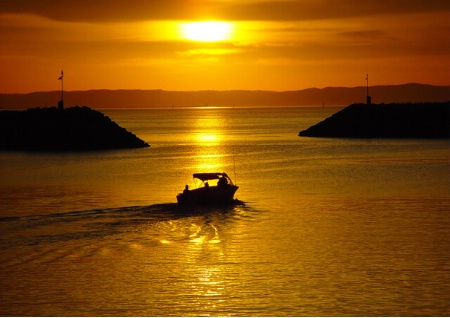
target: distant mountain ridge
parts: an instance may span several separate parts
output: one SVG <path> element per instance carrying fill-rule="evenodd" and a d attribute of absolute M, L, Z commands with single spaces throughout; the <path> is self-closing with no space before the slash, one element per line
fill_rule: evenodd
<path fill-rule="evenodd" d="M 365 102 L 366 92 L 365 86 L 351 88 L 341 87 L 311 88 L 293 91 L 269 91 L 241 90 L 219 91 L 212 90 L 196 91 L 135 90 L 106 90 L 64 91 L 65 104 L 69 106 L 80 105 L 88 105 L 92 108 L 136 108 L 159 107 L 212 106 L 338 106 L 361 102 Z M 450 86 L 437 86 L 422 84 L 405 84 L 401 85 L 381 85 L 369 87 L 369 94 L 372 98 L 372 103 L 398 103 L 445 102 L 450 100 Z M 36 107 L 55 106 L 60 99 L 61 91 L 52 91 L 48 92 L 37 92 L 25 94 L 0 94 L 0 109 L 24 109 Z"/>

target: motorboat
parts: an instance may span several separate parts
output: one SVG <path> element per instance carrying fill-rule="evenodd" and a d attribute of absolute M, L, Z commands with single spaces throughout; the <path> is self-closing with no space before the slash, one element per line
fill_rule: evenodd
<path fill-rule="evenodd" d="M 225 173 L 194 173 L 193 178 L 201 181 L 200 185 L 194 189 L 189 189 L 187 184 L 183 192 L 177 195 L 178 204 L 183 205 L 217 205 L 232 204 L 234 201 L 234 195 L 239 187 L 233 183 L 230 177 Z M 211 185 L 208 183 L 211 181 L 216 184 Z"/>

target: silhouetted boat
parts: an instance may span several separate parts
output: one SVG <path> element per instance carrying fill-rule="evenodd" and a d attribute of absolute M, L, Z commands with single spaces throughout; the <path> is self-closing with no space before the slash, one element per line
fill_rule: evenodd
<path fill-rule="evenodd" d="M 195 173 L 192 178 L 199 179 L 202 183 L 198 188 L 189 190 L 187 185 L 183 193 L 177 194 L 177 200 L 180 205 L 222 205 L 234 203 L 234 195 L 238 188 L 232 181 L 230 177 L 225 173 Z M 217 185 L 209 185 L 208 181 L 217 181 Z"/>

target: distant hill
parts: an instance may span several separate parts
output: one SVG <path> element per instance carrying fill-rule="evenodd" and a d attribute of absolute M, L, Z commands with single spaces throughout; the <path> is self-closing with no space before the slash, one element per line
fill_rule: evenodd
<path fill-rule="evenodd" d="M 153 90 L 104 90 L 70 91 L 64 91 L 65 105 L 89 105 L 93 108 L 141 108 L 154 107 L 213 106 L 320 106 L 342 106 L 354 103 L 365 102 L 366 87 L 347 88 L 343 87 L 328 87 L 323 89 L 311 88 L 302 90 L 277 92 L 273 91 L 249 91 L 243 90 L 221 91 L 175 91 Z M 372 97 L 372 103 L 392 103 L 445 102 L 450 100 L 450 86 L 436 86 L 421 84 L 406 84 L 402 85 L 375 86 L 369 88 L 369 93 Z M 25 109 L 35 107 L 55 106 L 60 98 L 60 91 L 53 91 L 49 92 L 38 92 L 26 94 L 0 94 L 0 109 Z"/>

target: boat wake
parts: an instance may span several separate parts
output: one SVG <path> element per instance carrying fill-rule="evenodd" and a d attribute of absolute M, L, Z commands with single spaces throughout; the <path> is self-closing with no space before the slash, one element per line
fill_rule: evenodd
<path fill-rule="evenodd" d="M 30 246 L 76 240 L 99 239 L 114 235 L 120 235 L 120 233 L 138 231 L 143 227 L 147 227 L 159 223 L 198 217 L 210 218 L 217 216 L 236 220 L 243 218 L 252 210 L 241 201 L 235 200 L 232 205 L 222 206 L 183 207 L 175 203 L 157 204 L 146 206 L 137 206 L 56 213 L 41 215 L 17 217 L 6 217 L 0 218 L 0 249 L 11 249 L 21 246 Z"/>

